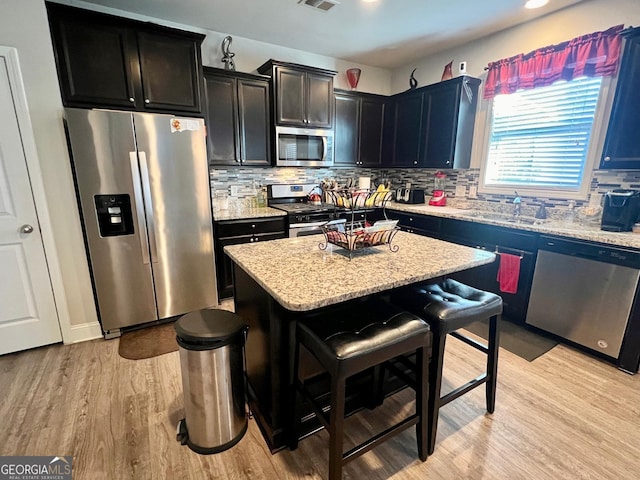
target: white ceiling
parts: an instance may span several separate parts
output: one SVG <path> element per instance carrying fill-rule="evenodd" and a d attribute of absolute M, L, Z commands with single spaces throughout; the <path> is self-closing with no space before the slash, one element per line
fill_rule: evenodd
<path fill-rule="evenodd" d="M 566 7 L 584 0 L 550 0 L 547 6 L 534 10 L 524 9 L 525 0 L 379 0 L 373 4 L 359 0 L 339 0 L 340 4 L 325 12 L 298 4 L 298 0 L 85 0 L 91 3 L 192 26 L 229 34 L 376 67 L 392 68 L 409 64 L 413 61 Z"/>

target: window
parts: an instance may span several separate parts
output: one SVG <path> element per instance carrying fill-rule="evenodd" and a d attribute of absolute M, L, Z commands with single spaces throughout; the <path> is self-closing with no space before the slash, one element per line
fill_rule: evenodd
<path fill-rule="evenodd" d="M 516 190 L 520 193 L 543 194 L 586 194 L 585 185 L 590 179 L 589 147 L 594 124 L 599 122 L 598 101 L 604 80 L 600 77 L 582 77 L 569 81 L 559 81 L 549 86 L 517 91 L 511 94 L 498 95 L 493 98 L 489 116 L 490 128 L 486 160 L 483 164 L 481 191 L 501 193 Z"/>

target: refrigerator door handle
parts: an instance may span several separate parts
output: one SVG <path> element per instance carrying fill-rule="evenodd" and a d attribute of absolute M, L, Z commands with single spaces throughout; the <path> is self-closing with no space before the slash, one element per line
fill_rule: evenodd
<path fill-rule="evenodd" d="M 152 199 L 149 173 L 146 155 L 145 151 L 139 151 L 140 164 L 141 170 L 141 176 L 143 193 L 145 202 L 149 241 L 150 250 L 152 263 L 158 263 L 156 234 L 155 231 L 155 223 L 153 203 Z"/>
<path fill-rule="evenodd" d="M 141 251 L 144 264 L 150 264 L 149 251 L 149 243 L 147 234 L 147 230 L 145 222 L 144 206 L 140 174 L 136 152 L 129 152 L 133 187 L 136 209 L 136 215 L 140 241 Z"/>

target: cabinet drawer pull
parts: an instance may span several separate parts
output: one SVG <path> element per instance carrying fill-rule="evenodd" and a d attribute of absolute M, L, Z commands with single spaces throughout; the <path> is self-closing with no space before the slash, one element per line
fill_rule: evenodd
<path fill-rule="evenodd" d="M 257 225 L 253 224 L 250 226 L 255 229 L 257 227 L 255 226 Z"/>

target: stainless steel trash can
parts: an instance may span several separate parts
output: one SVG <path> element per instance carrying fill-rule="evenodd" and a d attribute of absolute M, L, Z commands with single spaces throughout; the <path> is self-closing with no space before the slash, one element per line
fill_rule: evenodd
<path fill-rule="evenodd" d="M 244 366 L 244 345 L 248 326 L 237 314 L 223 310 L 206 309 L 185 314 L 176 322 L 175 327 L 179 349 L 182 376 L 185 417 L 178 425 L 177 439 L 197 453 L 204 454 L 217 453 L 232 447 L 242 438 L 247 429 L 247 423 Z"/>

